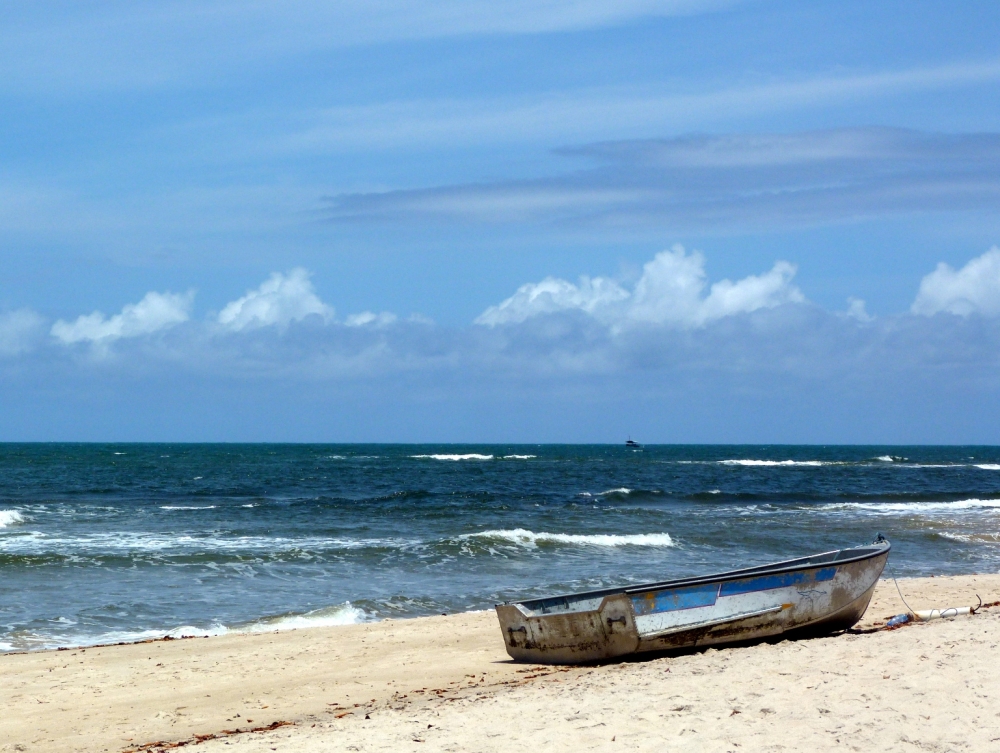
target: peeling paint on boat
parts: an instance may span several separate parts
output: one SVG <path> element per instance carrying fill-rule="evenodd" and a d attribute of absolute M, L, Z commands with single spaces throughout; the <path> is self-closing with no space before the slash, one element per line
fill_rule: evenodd
<path fill-rule="evenodd" d="M 702 577 L 502 604 L 496 607 L 508 654 L 516 660 L 558 664 L 605 660 L 629 654 L 755 640 L 783 634 L 825 633 L 849 628 L 862 617 L 888 556 L 891 545 L 884 538 L 869 546 L 838 550 L 768 565 Z"/>

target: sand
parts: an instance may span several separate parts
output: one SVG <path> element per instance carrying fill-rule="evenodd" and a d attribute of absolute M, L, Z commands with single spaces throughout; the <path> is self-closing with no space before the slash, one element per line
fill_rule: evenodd
<path fill-rule="evenodd" d="M 590 667 L 558 668 L 514 664 L 507 659 L 494 613 L 487 612 L 265 634 L 227 636 L 0 656 L 0 751 L 125 751 L 160 741 L 204 753 L 251 751 L 417 750 L 498 751 L 528 745 L 547 750 L 663 750 L 681 746 L 694 751 L 867 749 L 897 751 L 1000 750 L 1000 606 L 972 616 L 933 621 L 890 631 L 877 629 L 879 621 L 904 610 L 891 581 L 882 581 L 866 617 L 852 633 L 808 640 L 786 641 Z M 987 602 L 1000 601 L 1000 575 L 900 580 L 900 585 L 914 609 L 974 604 L 976 592 Z M 245 731 L 290 721 L 270 731 Z"/>

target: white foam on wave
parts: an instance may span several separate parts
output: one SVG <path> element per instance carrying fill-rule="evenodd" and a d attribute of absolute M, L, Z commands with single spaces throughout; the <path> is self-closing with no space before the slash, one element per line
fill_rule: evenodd
<path fill-rule="evenodd" d="M 241 627 L 235 628 L 233 632 L 246 632 L 255 633 L 294 629 L 355 624 L 373 620 L 371 616 L 349 602 L 300 614 L 292 614 L 262 619 Z"/>
<path fill-rule="evenodd" d="M 948 532 L 943 532 L 939 534 L 945 538 L 965 543 L 1000 543 L 1000 532 L 996 533 L 991 533 L 987 532 L 972 534 L 964 534 Z"/>
<path fill-rule="evenodd" d="M 879 456 L 873 459 L 880 461 L 885 462 L 894 462 L 894 457 L 887 455 Z"/>
<path fill-rule="evenodd" d="M 143 552 L 170 555 L 209 551 L 251 551 L 280 555 L 287 552 L 301 550 L 319 552 L 362 549 L 370 547 L 399 548 L 421 544 L 419 540 L 397 539 L 342 539 L 315 537 L 301 538 L 256 536 L 235 536 L 231 537 L 129 532 L 110 532 L 81 535 L 74 537 L 51 536 L 40 533 L 10 537 L 4 543 L 5 552 L 17 553 L 57 552 L 69 555 L 90 555 L 108 552 Z"/>
<path fill-rule="evenodd" d="M 984 499 L 973 498 L 964 500 L 935 502 L 909 502 L 875 503 L 839 503 L 827 505 L 826 509 L 865 510 L 883 514 L 900 513 L 922 513 L 951 512 L 967 510 L 1000 508 L 1000 499 Z"/>
<path fill-rule="evenodd" d="M 492 454 L 488 455 L 470 453 L 472 454 L 436 454 L 414 455 L 409 457 L 416 459 L 430 459 L 448 461 L 461 461 L 465 460 L 486 461 L 495 459 Z"/>
<path fill-rule="evenodd" d="M 538 532 L 518 528 L 514 529 L 490 530 L 460 536 L 459 539 L 490 539 L 506 541 L 522 546 L 533 547 L 540 543 L 556 543 L 606 547 L 627 546 L 675 546 L 672 539 L 668 533 L 631 534 L 573 534 Z"/>
<path fill-rule="evenodd" d="M 502 459 L 509 459 L 522 460 L 533 459 L 537 457 L 536 455 L 522 455 L 515 454 L 509 455 L 502 456 Z"/>
<path fill-rule="evenodd" d="M 0 529 L 26 522 L 24 517 L 18 510 L 0 510 Z"/>
<path fill-rule="evenodd" d="M 176 511 L 185 510 L 203 510 L 216 509 L 216 505 L 210 505 L 206 506 L 160 506 L 160 509 L 165 510 L 172 510 Z"/>
<path fill-rule="evenodd" d="M 993 471 L 1000 470 L 1000 464 L 976 464 L 975 467 L 980 469 L 987 470 L 991 470 Z"/>
<path fill-rule="evenodd" d="M 599 496 L 612 495 L 627 495 L 632 493 L 631 489 L 623 487 L 607 490 L 599 493 Z"/>
<path fill-rule="evenodd" d="M 831 465 L 838 465 L 842 463 L 823 461 L 803 461 L 785 460 L 781 461 L 748 459 L 732 459 L 718 461 L 719 464 L 728 465 L 754 467 L 776 467 L 780 466 L 791 467 L 817 467 Z"/>

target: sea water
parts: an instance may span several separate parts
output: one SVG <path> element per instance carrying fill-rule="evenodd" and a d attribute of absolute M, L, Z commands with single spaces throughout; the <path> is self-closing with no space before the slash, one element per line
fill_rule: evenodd
<path fill-rule="evenodd" d="M 100 444 L 0 444 L 0 651 L 141 639 L 145 637 L 267 630 L 484 609 L 500 601 L 720 571 L 869 542 L 881 531 L 892 541 L 891 569 L 898 576 L 999 571 L 1000 567 L 1000 447 L 648 446 L 516 446 Z"/>

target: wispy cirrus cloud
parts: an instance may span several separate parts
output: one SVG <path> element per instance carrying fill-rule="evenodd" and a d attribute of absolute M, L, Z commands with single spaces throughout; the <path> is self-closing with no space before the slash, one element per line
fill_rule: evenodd
<path fill-rule="evenodd" d="M 598 163 L 594 166 L 543 179 L 449 186 L 393 192 L 345 195 L 332 199 L 330 217 L 335 221 L 454 220 L 493 223 L 516 222 L 668 225 L 693 228 L 819 223 L 910 212 L 991 209 L 1000 207 L 1000 133 L 940 134 L 888 128 L 856 128 L 782 134 L 738 134 L 606 142 L 558 150 L 562 154 Z"/>
<path fill-rule="evenodd" d="M 256 147 L 282 153 L 340 152 L 358 148 L 391 148 L 522 143 L 542 139 L 566 142 L 678 132 L 709 126 L 725 127 L 739 119 L 762 114 L 825 108 L 840 104 L 1000 81 L 1000 59 L 897 70 L 825 74 L 782 75 L 763 82 L 746 80 L 724 86 L 706 82 L 658 83 L 654 86 L 623 85 L 543 92 L 516 97 L 425 99 L 302 110 L 278 118 L 281 130 Z"/>
<path fill-rule="evenodd" d="M 75 90 L 160 88 L 194 80 L 205 82 L 251 65 L 263 66 L 279 59 L 326 50 L 402 41 L 437 39 L 467 35 L 530 34 L 584 30 L 619 25 L 640 19 L 704 13 L 739 4 L 743 0 L 623 0 L 613 3 L 578 0 L 490 2 L 486 0 L 441 0 L 432 4 L 405 0 L 332 0 L 290 0 L 282 4 L 225 0 L 157 2 L 123 2 L 116 0 L 73 7 L 49 0 L 5 10 L 0 40 L 0 89 L 68 88 Z"/>

